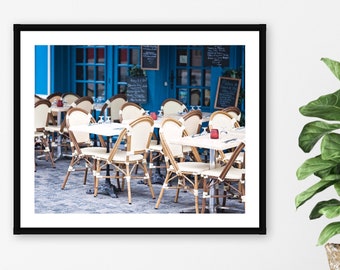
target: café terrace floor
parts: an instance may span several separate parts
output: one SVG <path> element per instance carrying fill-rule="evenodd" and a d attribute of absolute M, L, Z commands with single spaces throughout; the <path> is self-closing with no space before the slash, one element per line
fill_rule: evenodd
<path fill-rule="evenodd" d="M 126 187 L 123 192 L 118 193 L 118 198 L 114 198 L 108 195 L 100 194 L 96 197 L 91 194 L 87 194 L 88 190 L 93 189 L 93 177 L 92 172 L 88 173 L 87 181 L 86 185 L 83 185 L 83 172 L 72 172 L 63 191 L 61 188 L 70 160 L 67 156 L 55 161 L 56 168 L 52 168 L 51 163 L 42 159 L 37 160 L 35 176 L 35 214 L 56 214 L 60 213 L 65 214 L 85 213 L 92 214 L 111 214 L 124 213 L 129 214 L 144 213 L 156 214 L 179 213 L 194 213 L 194 197 L 192 193 L 181 191 L 178 202 L 174 203 L 175 190 L 166 190 L 161 203 L 158 209 L 154 208 L 162 186 L 162 183 L 153 183 L 156 199 L 152 199 L 148 186 L 140 182 L 140 179 L 131 179 L 132 200 L 132 204 L 128 204 L 127 193 Z M 228 209 L 219 210 L 218 213 L 244 213 L 244 204 L 235 199 L 229 199 L 227 203 Z M 111 179 L 112 184 L 116 185 L 116 179 Z M 143 172 L 140 168 L 137 172 Z M 106 182 L 102 178 L 101 183 Z M 160 172 L 165 175 L 164 171 Z"/>

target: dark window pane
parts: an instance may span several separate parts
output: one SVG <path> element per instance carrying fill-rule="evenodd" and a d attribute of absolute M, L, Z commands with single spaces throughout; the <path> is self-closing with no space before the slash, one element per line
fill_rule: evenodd
<path fill-rule="evenodd" d="M 179 88 L 177 92 L 178 94 L 178 100 L 179 100 L 185 104 L 187 104 L 188 97 L 187 90 L 188 89 L 183 88 Z"/>
<path fill-rule="evenodd" d="M 97 84 L 97 97 L 101 96 L 104 97 L 105 97 L 105 89 L 104 84 Z"/>
<path fill-rule="evenodd" d="M 201 84 L 201 70 L 191 70 L 191 85 L 194 86 L 200 86 Z"/>
<path fill-rule="evenodd" d="M 96 62 L 99 63 L 104 63 L 105 57 L 105 49 L 103 48 L 98 48 L 97 51 L 97 57 Z"/>
<path fill-rule="evenodd" d="M 82 80 L 84 79 L 83 66 L 77 66 L 76 69 L 76 80 Z"/>
<path fill-rule="evenodd" d="M 201 50 L 192 50 L 191 53 L 191 66 L 202 66 L 202 54 Z"/>
<path fill-rule="evenodd" d="M 119 49 L 118 53 L 119 55 L 119 63 L 122 64 L 127 64 L 127 49 Z"/>
<path fill-rule="evenodd" d="M 94 86 L 96 86 L 92 83 L 87 83 L 86 95 L 89 96 L 94 96 Z"/>
<path fill-rule="evenodd" d="M 90 80 L 94 80 L 94 66 L 87 66 L 86 70 L 87 72 L 87 78 L 85 79 Z"/>
<path fill-rule="evenodd" d="M 205 81 L 204 85 L 207 87 L 210 87 L 211 85 L 211 71 L 209 70 L 205 70 Z"/>
<path fill-rule="evenodd" d="M 84 49 L 78 48 L 76 50 L 76 62 L 79 63 L 84 63 L 84 59 L 83 50 Z"/>
<path fill-rule="evenodd" d="M 211 98 L 210 95 L 210 91 L 209 89 L 205 89 L 204 92 L 204 106 L 210 106 L 210 102 Z"/>
<path fill-rule="evenodd" d="M 76 86 L 76 92 L 79 96 L 83 96 L 83 83 L 77 83 Z"/>
<path fill-rule="evenodd" d="M 188 62 L 187 50 L 177 50 L 177 65 L 180 66 L 185 66 L 189 63 Z"/>
<path fill-rule="evenodd" d="M 182 69 L 178 69 L 180 70 L 177 70 L 177 85 L 187 85 L 188 81 L 187 70 Z"/>
<path fill-rule="evenodd" d="M 128 73 L 128 68 L 126 67 L 119 67 L 118 74 L 118 81 L 122 82 L 126 82 L 127 81 Z"/>
<path fill-rule="evenodd" d="M 104 73 L 104 66 L 97 66 L 96 69 L 97 69 L 96 76 L 97 76 L 96 80 L 103 81 L 105 80 Z"/>
<path fill-rule="evenodd" d="M 200 98 L 201 94 L 199 89 L 191 89 L 190 94 L 190 105 L 194 106 L 201 105 Z"/>
<path fill-rule="evenodd" d="M 94 48 L 88 48 L 87 51 L 87 62 L 90 63 L 94 63 Z"/>
<path fill-rule="evenodd" d="M 137 65 L 139 65 L 140 60 L 139 57 L 139 50 L 137 49 L 131 49 L 130 52 L 130 64 Z"/>

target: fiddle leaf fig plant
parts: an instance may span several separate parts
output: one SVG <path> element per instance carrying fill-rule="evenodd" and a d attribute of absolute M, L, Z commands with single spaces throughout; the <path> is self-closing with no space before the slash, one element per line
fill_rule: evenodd
<path fill-rule="evenodd" d="M 309 153 L 320 140 L 320 153 L 317 155 L 308 159 L 297 169 L 296 174 L 298 180 L 303 180 L 311 176 L 317 177 L 318 181 L 304 191 L 297 195 L 295 199 L 296 208 L 298 208 L 306 202 L 329 187 L 333 187 L 339 197 L 340 195 L 340 136 L 339 132 L 340 126 L 340 89 L 332 93 L 321 96 L 315 100 L 299 108 L 301 114 L 308 117 L 312 117 L 320 119 L 307 123 L 303 128 L 298 138 L 299 146 L 305 153 Z M 311 220 L 319 218 L 323 216 L 329 219 L 339 218 L 338 220 L 329 224 L 321 231 L 317 244 L 322 245 L 335 235 L 340 234 L 340 202 L 336 197 L 332 199 L 318 202 L 312 210 L 309 217 Z M 327 58 L 320 59 L 325 63 L 334 75 L 340 80 L 340 62 L 335 61 Z"/>

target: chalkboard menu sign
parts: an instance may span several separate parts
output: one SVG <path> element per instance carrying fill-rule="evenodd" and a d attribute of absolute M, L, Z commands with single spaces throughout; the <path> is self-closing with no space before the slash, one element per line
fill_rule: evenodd
<path fill-rule="evenodd" d="M 214 108 L 219 109 L 223 109 L 228 107 L 233 106 L 237 107 L 240 89 L 241 79 L 232 78 L 226 77 L 219 77 L 218 85 L 216 93 L 215 104 Z"/>
<path fill-rule="evenodd" d="M 207 46 L 205 47 L 204 60 L 205 66 L 229 66 L 230 51 L 230 47 L 228 46 Z"/>
<path fill-rule="evenodd" d="M 151 70 L 158 70 L 159 68 L 159 46 L 153 45 L 144 45 L 146 46 L 141 46 L 141 67 L 142 69 Z"/>
<path fill-rule="evenodd" d="M 147 103 L 147 92 L 148 88 L 147 83 L 147 78 L 145 77 L 130 77 L 128 78 L 127 87 L 127 98 L 129 102 L 133 102 L 139 104 Z"/>

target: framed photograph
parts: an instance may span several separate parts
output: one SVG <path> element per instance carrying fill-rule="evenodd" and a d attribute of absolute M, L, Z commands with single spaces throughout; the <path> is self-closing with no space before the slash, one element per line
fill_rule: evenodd
<path fill-rule="evenodd" d="M 266 24 L 228 25 L 37 25 L 14 24 L 14 134 L 20 137 L 14 145 L 14 234 L 266 234 L 266 48 Z M 244 177 L 235 184 L 210 186 L 210 191 L 203 190 L 202 181 L 195 187 L 177 191 L 172 188 L 193 183 L 194 176 L 190 176 L 183 183 L 180 171 L 175 178 L 176 184 L 164 184 L 164 177 L 170 171 L 160 165 L 158 171 L 152 162 L 145 173 L 140 168 L 132 171 L 143 176 L 139 179 L 118 178 L 109 183 L 98 176 L 102 173 L 90 162 L 85 166 L 82 162 L 71 164 L 75 154 L 71 144 L 73 137 L 59 138 L 64 134 L 59 128 L 67 111 L 62 109 L 67 105 L 74 106 L 62 95 L 71 92 L 79 97 L 88 96 L 93 99 L 93 120 L 98 121 L 102 106 L 111 96 L 125 93 L 128 78 L 132 69 L 141 69 L 148 82 L 146 100 L 142 105 L 143 109 L 156 115 L 162 101 L 168 98 L 178 99 L 190 109 L 202 110 L 202 127 L 207 127 L 211 113 L 222 108 L 215 109 L 215 97 L 219 99 L 219 108 L 226 101 L 231 90 L 237 90 L 237 106 L 241 113 L 238 119 L 243 132 L 242 139 L 247 146 L 241 151 L 246 157 L 245 162 L 238 168 L 243 168 Z M 47 125 L 55 125 L 58 129 L 47 133 L 46 128 L 37 128 L 36 100 L 49 98 L 49 105 Z M 209 146 L 198 148 L 203 161 L 215 165 L 215 152 Z M 110 145 L 109 137 L 94 128 L 90 136 L 93 145 L 99 146 L 99 138 L 108 139 L 106 146 Z M 218 194 L 225 195 L 225 200 L 212 197 L 221 188 Z M 75 170 L 78 165 L 87 170 L 88 174 Z M 195 210 L 195 198 L 201 208 L 199 214 Z M 106 170 L 107 176 L 115 174 L 113 168 Z M 95 189 L 95 182 L 99 178 L 99 188 Z M 147 181 L 148 175 L 152 179 L 151 186 Z M 223 87 L 218 78 L 224 78 Z M 203 200 L 207 203 L 206 208 L 202 207 Z M 101 116 L 109 120 L 106 114 Z"/>

